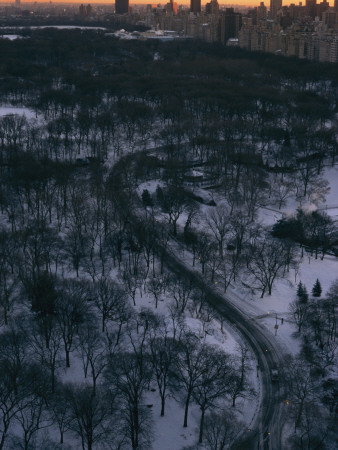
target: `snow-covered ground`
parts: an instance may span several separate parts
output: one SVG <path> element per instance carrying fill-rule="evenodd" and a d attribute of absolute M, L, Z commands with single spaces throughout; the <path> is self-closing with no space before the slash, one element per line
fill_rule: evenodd
<path fill-rule="evenodd" d="M 314 282 L 318 278 L 322 286 L 324 295 L 332 283 L 338 276 L 338 259 L 331 256 L 325 256 L 323 260 L 304 253 L 297 273 L 292 268 L 286 278 L 276 282 L 273 288 L 271 296 L 265 295 L 262 300 L 259 293 L 255 294 L 240 284 L 231 285 L 227 292 L 227 297 L 243 312 L 263 328 L 272 340 L 276 341 L 285 352 L 296 354 L 300 347 L 300 341 L 295 335 L 296 328 L 290 321 L 288 315 L 288 305 L 295 297 L 297 285 L 300 281 L 305 285 L 310 294 Z M 166 414 L 164 418 L 160 418 L 160 399 L 155 385 L 151 387 L 157 391 L 148 391 L 145 400 L 145 404 L 152 405 L 151 409 L 154 422 L 154 450 L 180 450 L 186 447 L 196 444 L 197 440 L 200 412 L 198 407 L 191 405 L 189 416 L 189 428 L 183 428 L 183 406 L 177 399 L 169 398 L 166 405 Z M 224 325 L 224 334 L 220 330 L 220 325 L 214 318 L 210 326 L 214 329 L 213 333 L 207 336 L 207 342 L 216 346 L 221 346 L 224 351 L 231 354 L 236 353 L 238 345 L 241 341 L 241 337 L 228 325 Z M 317 205 L 308 204 L 307 208 L 317 208 L 326 211 L 334 220 L 338 220 L 338 167 L 327 167 L 322 177 L 328 180 L 331 188 L 326 198 L 326 203 Z M 236 408 L 240 418 L 249 426 L 259 405 L 260 384 L 255 371 L 256 364 L 252 356 L 250 380 L 256 392 L 256 397 L 252 399 L 239 399 Z M 295 211 L 298 205 L 294 199 L 290 199 L 280 211 L 275 205 L 269 205 L 259 211 L 258 221 L 264 225 L 270 227 L 285 214 L 289 214 Z M 72 355 L 71 368 L 64 371 L 62 377 L 65 382 L 83 382 L 83 374 L 80 359 Z M 4 106 L 0 108 L 0 117 L 10 114 L 24 115 L 29 119 L 35 118 L 35 112 L 25 107 Z M 201 229 L 206 229 L 205 215 L 214 207 L 202 204 L 201 213 L 194 221 L 194 225 Z M 137 309 L 144 307 L 150 307 L 154 311 L 154 301 L 150 295 L 144 294 L 136 297 Z M 138 188 L 138 194 L 142 194 L 143 189 L 148 189 L 151 194 L 155 193 L 157 186 L 164 184 L 159 180 L 153 180 L 143 183 Z M 200 321 L 186 311 L 186 318 L 187 326 L 198 334 L 202 326 Z M 167 294 L 160 302 L 157 312 L 165 313 L 170 300 Z M 179 249 L 181 258 L 192 267 L 192 256 L 188 251 Z M 195 193 L 206 199 L 211 196 L 210 192 L 200 189 L 196 189 Z M 177 224 L 182 228 L 186 222 L 187 214 L 182 214 Z M 217 205 L 223 199 L 218 193 L 215 197 Z M 197 261 L 196 270 L 201 270 Z M 275 327 L 277 321 L 278 326 L 277 333 Z"/>
<path fill-rule="evenodd" d="M 28 108 L 24 107 L 19 107 L 13 106 L 9 105 L 11 106 L 0 106 L 0 117 L 8 115 L 15 115 L 26 116 L 27 119 L 32 119 L 36 117 L 36 115 L 34 111 Z"/>
<path fill-rule="evenodd" d="M 291 322 L 288 309 L 290 302 L 295 299 L 297 286 L 300 281 L 305 286 L 310 294 L 317 277 L 321 284 L 323 297 L 338 276 L 338 258 L 327 254 L 322 261 L 320 254 L 317 259 L 305 251 L 301 259 L 298 270 L 291 269 L 286 278 L 275 281 L 271 296 L 266 294 L 262 300 L 259 293 L 253 293 L 239 283 L 231 284 L 227 292 L 227 297 L 242 311 L 264 328 L 286 353 L 297 354 L 300 348 L 300 340 L 295 336 L 296 328 Z M 310 203 L 301 205 L 308 210 L 316 210 L 325 211 L 334 220 L 338 220 L 338 166 L 332 167 L 328 166 L 324 169 L 322 177 L 329 182 L 330 188 L 326 197 L 326 201 L 317 205 Z M 291 197 L 280 210 L 274 205 L 269 205 L 259 210 L 258 222 L 269 228 L 285 215 L 293 214 L 300 205 Z M 213 207 L 201 203 L 199 215 L 194 219 L 194 228 L 207 230 L 205 217 Z M 148 189 L 150 194 L 154 194 L 158 185 L 163 186 L 160 180 L 153 180 L 141 184 L 138 188 L 138 194 L 142 194 L 143 189 Z M 192 267 L 192 256 L 188 250 L 182 251 L 180 257 L 184 259 L 185 263 Z M 211 194 L 199 188 L 194 190 L 196 195 L 206 198 Z M 178 220 L 178 225 L 183 229 L 188 215 L 183 213 Z M 222 197 L 217 193 L 215 197 L 217 205 L 222 201 Z M 196 269 L 200 268 L 197 260 Z M 276 322 L 278 326 L 277 333 L 275 328 Z M 302 251 L 299 250 L 299 258 Z"/>
<path fill-rule="evenodd" d="M 12 29 L 10 30 L 18 29 L 16 30 L 31 29 L 33 30 L 38 29 L 42 29 L 53 28 L 62 30 L 67 29 L 71 29 L 92 30 L 105 30 L 108 28 L 102 27 L 80 26 L 64 25 L 60 26 L 56 25 L 47 25 L 43 26 L 10 26 L 0 27 L 0 32 L 1 30 L 5 30 Z"/>
<path fill-rule="evenodd" d="M 152 411 L 154 428 L 154 439 L 153 450 L 179 450 L 196 444 L 198 435 L 200 416 L 200 411 L 198 407 L 192 403 L 189 409 L 188 424 L 188 428 L 183 428 L 183 421 L 184 407 L 183 403 L 179 398 L 175 399 L 171 397 L 167 399 L 165 418 L 160 416 L 160 400 L 156 383 L 153 383 L 152 388 L 156 390 L 155 392 L 149 391 L 145 398 L 145 404 L 152 404 L 151 411 Z M 227 323 L 223 324 L 223 333 L 221 330 L 221 325 L 217 320 L 213 319 L 208 326 L 209 332 L 205 338 L 207 343 L 216 347 L 220 347 L 225 352 L 232 355 L 238 354 L 239 349 L 239 345 L 243 343 L 241 336 Z M 248 378 L 251 385 L 256 394 L 253 398 L 240 398 L 236 400 L 236 407 L 234 409 L 239 419 L 250 426 L 259 407 L 260 395 L 260 380 L 256 375 L 256 361 L 251 353 L 250 356 Z M 142 298 L 139 294 L 136 298 L 136 309 L 149 308 L 154 312 L 165 315 L 167 314 L 169 304 L 172 300 L 169 293 L 163 295 L 158 304 L 158 308 L 154 309 L 155 302 L 151 295 L 143 293 Z M 201 321 L 197 318 L 191 316 L 190 312 L 186 310 L 185 314 L 186 326 L 198 336 L 203 338 L 202 325 Z M 230 407 L 230 399 L 224 402 Z M 198 447 L 203 449 L 203 445 Z"/>
<path fill-rule="evenodd" d="M 23 36 L 14 34 L 7 34 L 9 35 L 3 34 L 5 35 L 0 35 L 0 38 L 5 39 L 11 40 L 12 42 L 12 40 L 21 39 L 23 38 Z"/>
<path fill-rule="evenodd" d="M 338 165 L 333 167 L 329 167 L 325 168 L 324 178 L 329 182 L 330 190 L 326 197 L 326 203 L 321 203 L 318 207 L 319 210 L 324 211 L 331 216 L 333 220 L 338 220 Z"/>
<path fill-rule="evenodd" d="M 322 259 L 304 251 L 303 258 L 299 249 L 300 264 L 298 269 L 291 269 L 285 278 L 276 281 L 271 294 L 260 298 L 260 293 L 254 293 L 239 283 L 231 284 L 226 293 L 228 299 L 252 320 L 254 320 L 285 354 L 291 354 L 295 355 L 300 351 L 301 341 L 291 320 L 289 312 L 289 303 L 295 299 L 298 282 L 302 282 L 310 294 L 317 277 L 321 284 L 324 296 L 332 284 L 338 277 L 338 258 L 328 254 Z M 269 228 L 285 215 L 295 214 L 297 207 L 301 206 L 307 210 L 316 210 L 325 211 L 334 220 L 338 220 L 338 167 L 326 167 L 323 173 L 323 178 L 327 180 L 330 188 L 326 196 L 326 201 L 316 204 L 310 202 L 300 205 L 295 198 L 290 198 L 280 210 L 273 204 L 259 210 L 258 220 L 261 225 Z M 166 443 L 170 432 L 165 425 L 162 429 L 161 421 L 156 421 L 155 432 L 156 438 L 154 448 L 173 449 L 181 449 L 185 445 L 194 443 L 194 434 L 175 434 L 175 440 Z M 254 409 L 259 407 L 259 396 L 260 388 L 253 365 L 250 379 L 254 386 L 258 395 L 255 399 L 243 401 L 240 409 L 247 412 L 241 417 L 250 428 L 250 420 L 254 415 Z M 217 343 L 223 346 L 224 350 L 231 353 L 236 350 L 236 345 L 241 339 L 231 327 L 226 326 L 226 340 Z M 213 207 L 201 203 L 199 213 L 194 220 L 194 228 L 206 230 L 205 216 Z M 187 250 L 183 250 L 180 244 L 171 242 L 171 247 L 187 265 L 192 268 L 192 254 Z M 142 190 L 147 189 L 151 195 L 155 194 L 158 184 L 163 188 L 163 183 L 159 180 L 153 180 L 142 183 L 138 188 L 138 193 L 141 197 Z M 195 194 L 207 199 L 210 193 L 201 189 L 195 189 Z M 188 215 L 183 213 L 178 221 L 178 226 L 183 229 Z M 183 426 L 180 420 L 176 423 L 176 417 L 170 417 L 170 421 L 176 429 Z M 191 415 L 192 422 L 196 421 L 196 429 L 198 424 L 198 411 L 195 417 L 193 408 Z M 222 198 L 219 194 L 215 194 L 216 204 L 222 203 Z M 197 260 L 195 270 L 202 270 Z M 222 293 L 221 286 L 218 291 Z M 165 214 L 161 213 L 163 219 Z"/>

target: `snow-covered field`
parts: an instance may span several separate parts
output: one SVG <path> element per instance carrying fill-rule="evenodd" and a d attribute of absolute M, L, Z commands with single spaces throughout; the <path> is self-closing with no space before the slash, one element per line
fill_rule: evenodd
<path fill-rule="evenodd" d="M 239 283 L 231 284 L 227 292 L 227 296 L 239 309 L 257 322 L 271 335 L 271 339 L 275 339 L 286 353 L 296 354 L 300 349 L 300 340 L 294 336 L 296 329 L 290 320 L 288 308 L 291 301 L 295 299 L 297 286 L 300 281 L 305 286 L 310 294 L 317 277 L 321 284 L 324 296 L 332 284 L 338 277 L 338 258 L 327 254 L 322 261 L 320 254 L 317 259 L 312 255 L 304 250 L 304 255 L 300 260 L 299 269 L 295 270 L 291 268 L 285 279 L 277 280 L 270 296 L 266 294 L 262 300 L 259 293 L 253 293 Z M 338 166 L 324 168 L 323 178 L 328 180 L 330 188 L 325 201 L 317 205 L 309 203 L 301 205 L 306 209 L 324 211 L 334 220 L 338 220 Z M 299 205 L 294 198 L 290 198 L 284 207 L 279 210 L 275 205 L 269 205 L 259 210 L 257 221 L 263 226 L 269 228 L 285 215 L 294 214 Z M 194 226 L 204 230 L 207 229 L 204 218 L 213 207 L 202 204 L 198 215 L 194 220 Z M 153 180 L 141 184 L 138 188 L 139 196 L 145 188 L 153 195 L 158 185 L 164 187 L 160 180 Z M 186 251 L 180 255 L 192 268 L 192 255 Z M 208 198 L 211 193 L 198 188 L 193 191 L 204 198 Z M 183 213 L 178 220 L 178 225 L 183 229 L 188 215 Z M 223 197 L 216 195 L 217 202 L 221 202 Z M 276 315 L 278 328 L 276 333 Z M 196 268 L 199 269 L 198 262 Z"/>
<path fill-rule="evenodd" d="M 248 301 L 255 306 L 258 315 L 263 314 L 270 314 L 269 318 L 259 319 L 259 320 L 274 333 L 275 318 L 276 314 L 280 317 L 287 318 L 288 308 L 290 301 L 294 300 L 298 283 L 301 282 L 310 294 L 317 277 L 319 280 L 323 290 L 323 296 L 327 292 L 331 285 L 338 277 L 338 258 L 327 254 L 322 261 L 320 257 L 316 258 L 305 251 L 300 263 L 299 269 L 296 273 L 292 268 L 288 277 L 284 280 L 277 281 L 272 292 L 271 296 L 266 295 L 262 300 L 258 294 L 254 296 L 250 295 L 247 296 Z M 317 206 L 312 204 L 307 205 L 309 208 L 324 211 L 334 220 L 338 220 L 338 166 L 325 168 L 323 176 L 329 183 L 330 190 L 326 197 L 326 202 L 322 203 Z M 278 320 L 279 328 L 277 332 L 277 339 L 279 339 L 287 351 L 294 354 L 299 350 L 299 341 L 291 337 L 296 328 L 286 322 L 282 325 L 280 320 Z M 286 206 L 279 211 L 264 208 L 260 212 L 259 219 L 264 225 L 271 226 L 285 214 L 295 213 L 297 205 L 292 198 Z M 239 295 L 243 295 L 243 291 L 236 289 L 236 291 Z"/>
<path fill-rule="evenodd" d="M 47 25 L 45 26 L 10 26 L 0 27 L 0 32 L 1 30 L 5 30 L 12 29 L 10 30 L 18 29 L 16 30 L 30 29 L 34 30 L 39 29 L 44 29 L 53 28 L 62 30 L 69 29 L 93 30 L 106 30 L 106 28 L 104 27 L 97 27 L 93 26 L 93 27 L 88 26 L 84 26 L 60 25 Z"/>
<path fill-rule="evenodd" d="M 227 292 L 227 298 L 249 318 L 261 326 L 270 337 L 285 353 L 297 354 L 300 348 L 300 339 L 295 335 L 296 327 L 291 323 L 288 311 L 290 302 L 295 299 L 298 282 L 302 282 L 310 293 L 313 285 L 318 277 L 325 294 L 334 280 L 338 278 L 338 258 L 328 255 L 322 260 L 304 252 L 298 270 L 291 269 L 286 278 L 275 281 L 271 296 L 267 295 L 260 299 L 260 293 L 254 293 L 239 282 L 231 284 Z M 145 404 L 150 405 L 154 424 L 154 450 L 179 450 L 196 444 L 200 417 L 200 409 L 192 404 L 189 413 L 189 428 L 183 428 L 183 405 L 179 399 L 168 398 L 166 406 L 166 414 L 164 418 L 160 417 L 160 399 L 155 384 L 145 397 Z M 208 325 L 211 331 L 205 339 L 208 343 L 222 348 L 226 353 L 237 354 L 238 345 L 242 343 L 241 338 L 236 331 L 226 324 L 222 333 L 216 318 Z M 260 393 L 260 381 L 256 374 L 256 362 L 251 354 L 251 371 L 249 375 L 250 382 L 256 393 L 255 398 L 239 399 L 236 405 L 237 416 L 249 426 L 259 405 Z M 322 211 L 326 211 L 334 220 L 338 220 L 338 167 L 326 167 L 323 176 L 329 181 L 330 190 L 326 197 L 326 202 L 316 205 L 309 203 L 302 206 L 312 210 L 317 208 Z M 283 216 L 294 213 L 299 205 L 292 197 L 279 211 L 275 204 L 259 209 L 258 220 L 264 227 L 270 227 Z M 62 373 L 63 382 L 84 382 L 83 372 L 79 358 L 72 354 L 72 366 Z M 35 119 L 35 112 L 25 107 L 4 106 L 0 108 L 0 117 L 12 114 L 24 115 L 28 119 Z M 202 204 L 199 215 L 194 220 L 194 226 L 202 231 L 206 229 L 205 216 L 215 207 Z M 185 314 L 187 327 L 194 331 L 197 335 L 201 334 L 202 323 L 187 310 Z M 136 309 L 150 307 L 154 312 L 154 301 L 150 294 L 145 293 L 136 297 Z M 164 186 L 160 180 L 153 180 L 141 184 L 138 188 L 138 195 L 142 194 L 143 189 L 148 189 L 150 193 L 154 194 L 158 185 Z M 188 266 L 192 267 L 192 254 L 171 242 L 170 244 Z M 160 300 L 157 312 L 166 314 L 170 299 L 168 293 Z M 195 193 L 206 199 L 211 198 L 210 192 L 196 188 Z M 178 226 L 182 229 L 187 219 L 187 213 L 183 213 L 178 221 Z M 217 194 L 215 198 L 218 205 L 222 200 L 221 195 Z M 195 270 L 201 270 L 197 260 Z M 220 294 L 223 288 L 219 288 Z M 277 323 L 278 329 L 274 328 Z"/>
<path fill-rule="evenodd" d="M 3 34 L 5 35 L 0 35 L 0 38 L 5 39 L 11 40 L 12 42 L 12 40 L 21 39 L 23 38 L 23 36 L 12 34 L 7 34 L 9 35 Z"/>
<path fill-rule="evenodd" d="M 36 115 L 34 111 L 30 109 L 25 107 L 7 106 L 0 106 L 0 117 L 2 117 L 8 115 L 17 115 L 24 116 L 28 119 L 32 119 L 36 117 Z"/>

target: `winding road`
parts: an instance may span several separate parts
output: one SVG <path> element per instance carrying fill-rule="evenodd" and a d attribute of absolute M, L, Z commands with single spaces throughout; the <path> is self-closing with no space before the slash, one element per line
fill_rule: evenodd
<path fill-rule="evenodd" d="M 271 370 L 282 365 L 282 354 L 261 327 L 240 310 L 236 308 L 227 296 L 219 293 L 204 279 L 200 273 L 188 267 L 180 259 L 170 246 L 162 247 L 161 240 L 154 237 L 154 243 L 157 253 L 162 255 L 164 263 L 171 272 L 185 278 L 190 281 L 197 287 L 202 288 L 206 294 L 207 302 L 236 329 L 256 356 L 261 380 L 261 393 L 260 404 L 250 429 L 243 431 L 232 448 L 240 450 L 282 450 L 281 437 L 283 423 L 283 387 L 281 381 L 271 382 Z M 127 206 L 140 200 L 134 195 L 134 202 L 131 202 L 130 189 L 128 199 L 123 188 L 123 183 L 120 177 L 121 172 L 119 166 L 122 160 L 113 167 L 110 177 L 114 179 L 115 189 L 118 185 L 118 195 L 114 198 L 119 204 L 120 209 L 127 215 L 129 224 L 136 232 L 142 225 L 141 219 L 136 212 L 137 207 L 127 212 Z M 137 153 L 128 156 L 128 169 L 133 171 L 133 166 L 137 165 Z"/>
<path fill-rule="evenodd" d="M 170 271 L 190 281 L 199 288 L 203 288 L 208 302 L 238 331 L 257 358 L 262 387 L 261 403 L 251 428 L 242 434 L 234 448 L 246 450 L 253 449 L 262 449 L 277 450 L 281 449 L 282 414 L 283 408 L 282 387 L 279 382 L 271 382 L 271 370 L 282 365 L 282 356 L 280 350 L 276 348 L 258 325 L 245 314 L 238 310 L 226 296 L 219 293 L 199 274 L 182 263 L 174 252 L 159 246 L 161 251 L 165 253 L 164 260 L 165 264 Z"/>

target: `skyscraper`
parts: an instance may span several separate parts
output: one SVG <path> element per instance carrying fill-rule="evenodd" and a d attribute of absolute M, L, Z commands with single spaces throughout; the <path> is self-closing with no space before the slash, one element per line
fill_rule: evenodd
<path fill-rule="evenodd" d="M 274 20 L 277 18 L 277 13 L 282 7 L 282 0 L 270 0 L 270 18 Z"/>
<path fill-rule="evenodd" d="M 208 3 L 206 3 L 205 10 L 206 14 L 218 14 L 219 12 L 219 5 L 217 0 L 212 0 Z"/>
<path fill-rule="evenodd" d="M 258 7 L 257 8 L 257 20 L 266 20 L 267 18 L 267 9 L 265 5 L 264 6 L 264 2 L 260 2 L 260 6 Z"/>
<path fill-rule="evenodd" d="M 196 14 L 201 12 L 201 0 L 190 0 L 190 11 Z"/>
<path fill-rule="evenodd" d="M 115 13 L 118 14 L 125 14 L 129 12 L 129 0 L 115 0 Z"/>
<path fill-rule="evenodd" d="M 240 13 L 236 13 L 233 8 L 226 8 L 225 13 L 221 14 L 220 25 L 220 39 L 223 44 L 226 44 L 229 38 L 237 38 L 240 29 L 242 25 L 242 16 Z"/>

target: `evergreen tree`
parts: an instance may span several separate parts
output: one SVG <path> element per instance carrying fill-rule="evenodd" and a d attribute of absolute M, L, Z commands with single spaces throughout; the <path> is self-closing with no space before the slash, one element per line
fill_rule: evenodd
<path fill-rule="evenodd" d="M 304 292 L 304 290 L 302 282 L 299 282 L 297 286 L 297 297 L 300 299 L 302 296 Z"/>
<path fill-rule="evenodd" d="M 308 299 L 308 295 L 307 291 L 306 286 L 299 282 L 297 289 L 297 296 L 299 300 L 299 302 L 303 303 L 307 303 Z"/>
<path fill-rule="evenodd" d="M 318 278 L 317 279 L 312 289 L 312 293 L 313 297 L 320 297 L 322 292 L 322 288 Z"/>
<path fill-rule="evenodd" d="M 158 185 L 156 189 L 156 194 L 158 203 L 161 205 L 164 203 L 164 194 L 162 188 Z"/>
<path fill-rule="evenodd" d="M 142 193 L 142 200 L 143 204 L 145 207 L 150 206 L 150 207 L 153 206 L 153 201 L 148 190 L 146 189 L 144 189 Z"/>

